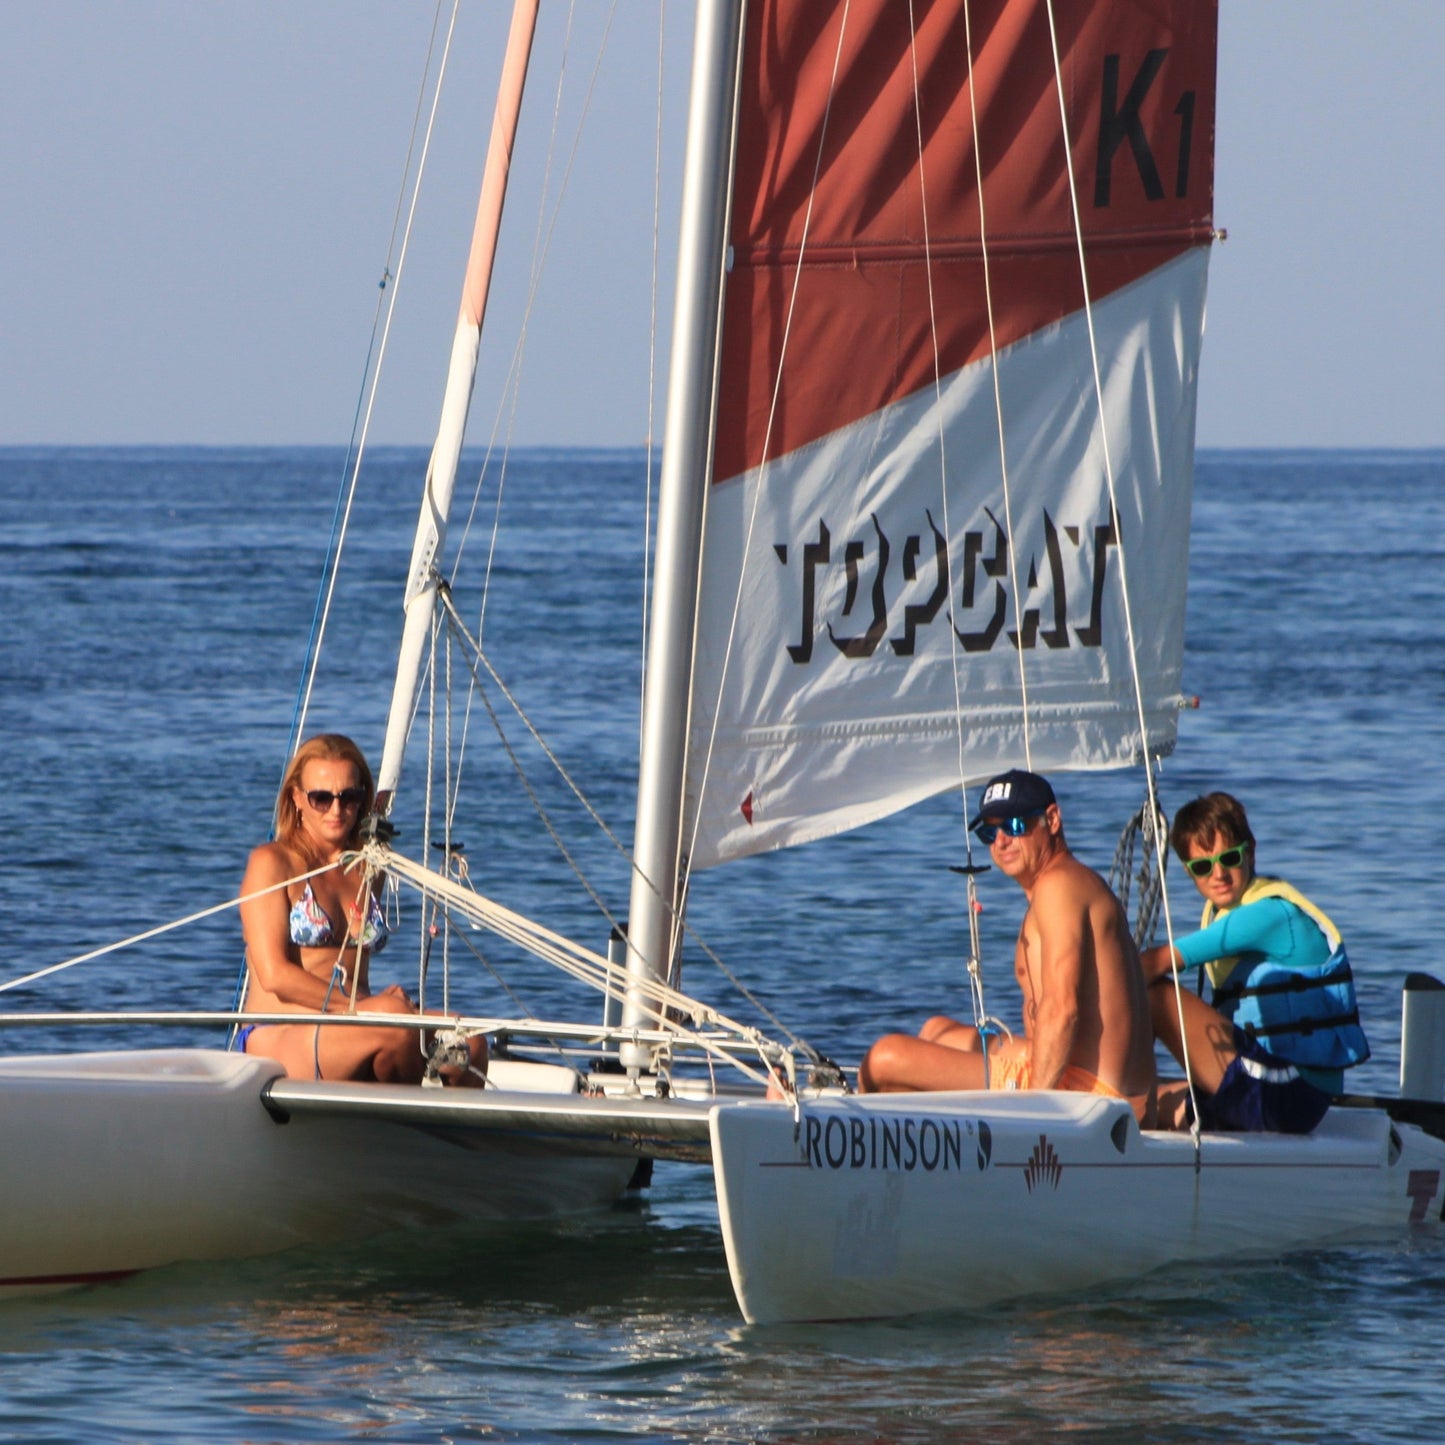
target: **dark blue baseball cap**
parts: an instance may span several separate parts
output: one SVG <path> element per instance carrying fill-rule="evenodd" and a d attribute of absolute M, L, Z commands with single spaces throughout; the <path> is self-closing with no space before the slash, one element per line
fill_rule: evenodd
<path fill-rule="evenodd" d="M 1041 775 L 1019 769 L 1014 769 L 991 778 L 984 790 L 978 812 L 968 825 L 972 831 L 987 817 L 1001 818 L 1042 812 L 1057 801 L 1051 786 Z"/>

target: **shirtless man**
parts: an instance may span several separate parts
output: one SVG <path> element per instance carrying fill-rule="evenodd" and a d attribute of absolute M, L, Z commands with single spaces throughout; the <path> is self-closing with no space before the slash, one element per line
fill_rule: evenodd
<path fill-rule="evenodd" d="M 1052 788 L 1043 777 L 1019 769 L 990 780 L 971 828 L 988 844 L 994 865 L 1021 885 L 1029 905 L 1016 943 L 1015 968 L 1024 1000 L 1025 1038 L 989 1041 L 988 1085 L 994 1088 L 1055 1088 L 1127 1098 L 1144 1126 L 1154 1126 L 1156 1083 L 1149 1003 L 1141 966 L 1122 907 L 1102 879 L 1070 854 Z M 859 1069 L 862 1092 L 984 1089 L 985 1059 L 978 1030 L 941 1015 L 928 1020 L 918 1036 L 890 1033 L 873 1044 Z"/>

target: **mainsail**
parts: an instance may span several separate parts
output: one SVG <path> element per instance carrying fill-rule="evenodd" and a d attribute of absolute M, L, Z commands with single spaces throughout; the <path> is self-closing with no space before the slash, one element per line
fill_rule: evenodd
<path fill-rule="evenodd" d="M 703 557 L 683 848 L 694 868 L 844 830 L 1024 759 L 1038 769 L 1117 766 L 1173 745 L 1180 682 L 1197 374 L 1211 236 L 1216 8 L 1212 0 L 950 0 L 809 5 L 774 0 L 749 6 L 743 42 L 714 456 Z M 1122 550 L 1135 628 L 1138 704 L 1121 587 Z"/>

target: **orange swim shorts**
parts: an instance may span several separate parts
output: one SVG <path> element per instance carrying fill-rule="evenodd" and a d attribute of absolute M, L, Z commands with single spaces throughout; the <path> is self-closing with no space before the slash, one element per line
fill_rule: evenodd
<path fill-rule="evenodd" d="M 999 1090 L 1019 1090 L 1031 1088 L 1031 1061 L 1021 1053 L 990 1060 L 990 1087 Z M 1070 1064 L 1065 1069 L 1055 1087 L 1062 1090 L 1122 1099 L 1126 1097 L 1088 1071 Z"/>

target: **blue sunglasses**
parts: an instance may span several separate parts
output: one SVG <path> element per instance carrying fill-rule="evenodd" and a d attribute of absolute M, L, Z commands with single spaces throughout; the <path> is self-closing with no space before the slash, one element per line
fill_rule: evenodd
<path fill-rule="evenodd" d="M 1043 815 L 1046 810 L 1041 809 L 1001 819 L 981 821 L 973 830 L 984 845 L 991 845 L 1000 832 L 1014 838 L 1023 837 L 1028 831 L 1032 820 Z"/>

